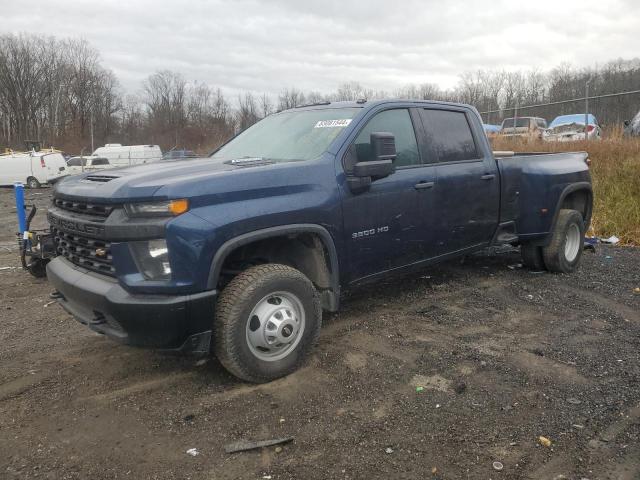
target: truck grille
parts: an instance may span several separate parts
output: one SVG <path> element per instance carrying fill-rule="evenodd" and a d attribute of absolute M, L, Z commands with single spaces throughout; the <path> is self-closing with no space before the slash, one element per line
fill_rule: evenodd
<path fill-rule="evenodd" d="M 112 263 L 111 247 L 111 243 L 106 241 L 93 239 L 72 233 L 65 232 L 59 229 L 52 228 L 57 254 L 63 256 L 73 263 L 79 266 L 93 271 L 111 276 L 115 276 L 115 270 Z"/>
<path fill-rule="evenodd" d="M 67 200 L 59 198 L 55 198 L 53 201 L 53 205 L 63 210 L 89 215 L 93 217 L 108 217 L 114 208 L 112 205 L 96 204 L 84 202 Z"/>

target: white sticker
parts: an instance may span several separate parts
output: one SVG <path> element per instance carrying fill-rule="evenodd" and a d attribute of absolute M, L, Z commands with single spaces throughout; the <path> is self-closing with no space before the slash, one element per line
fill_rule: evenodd
<path fill-rule="evenodd" d="M 314 128 L 325 128 L 342 127 L 346 127 L 351 123 L 351 119 L 338 119 L 336 120 L 326 120 L 318 121 Z"/>

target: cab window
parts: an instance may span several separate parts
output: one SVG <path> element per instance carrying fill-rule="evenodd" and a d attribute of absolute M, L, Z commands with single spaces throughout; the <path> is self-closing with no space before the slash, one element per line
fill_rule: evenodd
<path fill-rule="evenodd" d="M 363 162 L 373 160 L 370 142 L 370 134 L 376 132 L 389 132 L 394 134 L 397 155 L 395 163 L 397 167 L 420 165 L 420 160 L 416 138 L 411 118 L 408 109 L 395 109 L 381 112 L 377 114 L 369 121 L 358 135 L 354 142 L 357 161 Z"/>
<path fill-rule="evenodd" d="M 434 151 L 438 162 L 449 162 L 474 160 L 479 158 L 478 152 L 471 129 L 469 122 L 465 113 L 460 111 L 452 111 L 437 109 L 425 109 L 420 112 L 424 123 L 427 142 Z"/>

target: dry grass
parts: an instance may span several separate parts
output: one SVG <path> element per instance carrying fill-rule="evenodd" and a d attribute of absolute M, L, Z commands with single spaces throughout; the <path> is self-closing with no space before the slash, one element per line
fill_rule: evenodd
<path fill-rule="evenodd" d="M 604 140 L 559 143 L 538 141 L 528 142 L 497 137 L 491 140 L 494 150 L 513 150 L 517 152 L 528 151 L 532 152 L 545 151 L 551 152 L 572 151 L 587 151 L 591 160 L 591 170 L 594 193 L 594 210 L 591 233 L 603 238 L 616 234 L 625 245 L 640 245 L 640 138 L 624 138 L 620 129 L 605 132 Z"/>

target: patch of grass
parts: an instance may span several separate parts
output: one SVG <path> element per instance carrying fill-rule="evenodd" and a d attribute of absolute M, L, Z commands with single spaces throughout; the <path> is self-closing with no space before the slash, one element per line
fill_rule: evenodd
<path fill-rule="evenodd" d="M 501 137 L 495 137 L 491 141 L 494 150 L 512 150 L 518 152 L 544 152 L 587 151 L 591 160 L 591 171 L 594 193 L 594 209 L 591 233 L 603 238 L 616 234 L 625 245 L 640 245 L 640 139 L 623 137 L 620 128 L 605 133 L 604 137 L 601 141 L 559 142 L 550 142 L 513 140 Z"/>

